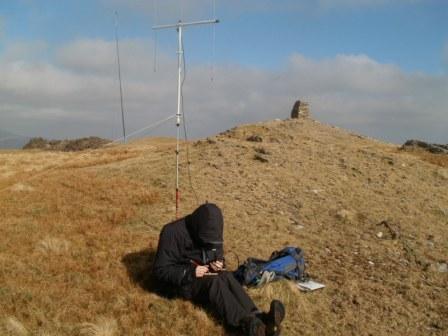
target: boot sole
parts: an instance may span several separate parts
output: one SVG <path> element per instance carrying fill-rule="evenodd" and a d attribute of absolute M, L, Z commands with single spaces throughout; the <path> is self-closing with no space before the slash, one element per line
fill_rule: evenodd
<path fill-rule="evenodd" d="M 275 326 L 279 326 L 284 319 L 285 317 L 285 310 L 284 306 L 281 302 L 277 300 L 273 300 L 271 303 L 270 310 L 270 314 L 273 318 L 273 319 Z"/>
<path fill-rule="evenodd" d="M 267 335 L 277 336 L 280 335 L 281 328 L 280 327 L 281 322 L 284 320 L 285 316 L 285 310 L 284 306 L 281 302 L 277 300 L 273 300 L 270 306 L 270 310 L 268 314 L 269 315 L 269 319 L 274 324 L 267 327 L 268 331 Z"/>
<path fill-rule="evenodd" d="M 251 334 L 251 335 L 258 336 L 265 336 L 266 334 L 266 328 L 263 322 L 257 318 L 253 326 L 253 328 Z"/>

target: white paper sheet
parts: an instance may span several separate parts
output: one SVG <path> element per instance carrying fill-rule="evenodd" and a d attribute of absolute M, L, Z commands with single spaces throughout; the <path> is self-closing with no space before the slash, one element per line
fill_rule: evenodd
<path fill-rule="evenodd" d="M 300 290 L 305 291 L 312 291 L 326 287 L 325 286 L 325 285 L 314 281 L 312 280 L 307 280 L 309 281 L 301 282 L 297 282 L 297 285 Z"/>

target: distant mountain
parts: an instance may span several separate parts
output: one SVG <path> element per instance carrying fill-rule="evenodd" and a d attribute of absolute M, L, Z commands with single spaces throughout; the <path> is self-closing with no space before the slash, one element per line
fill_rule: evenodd
<path fill-rule="evenodd" d="M 25 136 L 12 133 L 8 131 L 1 129 L 0 130 L 0 149 L 19 149 L 23 147 L 30 139 L 30 137 Z"/>

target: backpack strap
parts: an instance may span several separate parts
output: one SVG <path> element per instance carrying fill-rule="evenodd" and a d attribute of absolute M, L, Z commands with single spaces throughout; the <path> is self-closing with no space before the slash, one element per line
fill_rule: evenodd
<path fill-rule="evenodd" d="M 271 255 L 268 261 L 269 261 L 288 255 L 292 256 L 293 258 L 299 261 L 303 258 L 303 250 L 298 247 L 286 247 L 281 250 L 277 251 L 274 251 Z"/>
<path fill-rule="evenodd" d="M 275 280 L 276 276 L 275 272 L 271 271 L 273 272 L 267 271 L 263 271 L 262 275 L 260 279 L 256 285 L 258 287 L 262 286 L 262 285 L 266 284 Z"/>
<path fill-rule="evenodd" d="M 299 269 L 300 273 L 300 279 L 296 279 L 299 280 L 305 280 L 307 276 L 306 277 L 305 269 L 305 265 L 304 254 L 303 250 L 297 247 L 298 248 L 293 248 L 293 254 L 292 254 L 296 261 L 298 269 Z"/>

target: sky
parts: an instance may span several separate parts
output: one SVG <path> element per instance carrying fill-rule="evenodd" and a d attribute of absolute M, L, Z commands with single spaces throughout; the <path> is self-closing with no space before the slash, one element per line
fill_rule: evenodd
<path fill-rule="evenodd" d="M 53 138 L 70 138 L 94 135 L 115 139 L 121 136 L 121 112 L 115 41 L 115 23 L 118 30 L 126 128 L 128 134 L 152 125 L 175 114 L 177 101 L 177 35 L 175 29 L 153 32 L 152 25 L 217 18 L 221 21 L 217 25 L 191 27 L 184 30 L 186 73 L 184 88 L 184 112 L 190 139 L 209 136 L 241 124 L 288 117 L 295 101 L 299 99 L 310 102 L 312 116 L 317 120 L 382 140 L 399 144 L 412 137 L 431 142 L 448 143 L 448 0 L 198 0 L 0 0 L 0 129 L 15 134 Z M 141 136 L 176 136 L 174 119 L 142 132 Z"/>

